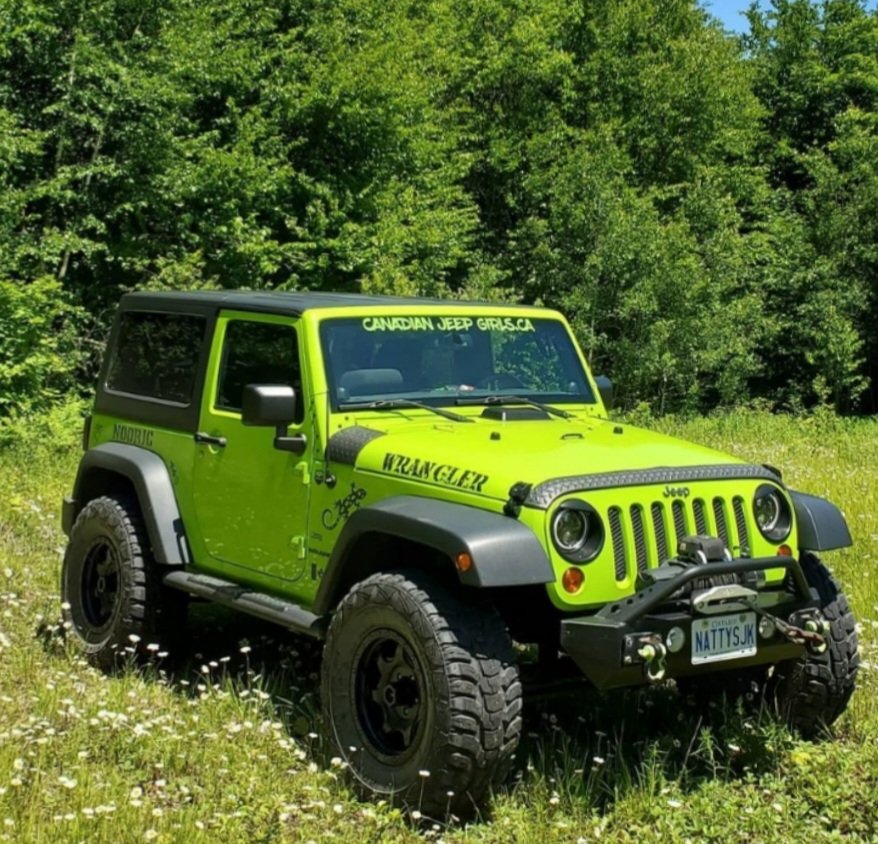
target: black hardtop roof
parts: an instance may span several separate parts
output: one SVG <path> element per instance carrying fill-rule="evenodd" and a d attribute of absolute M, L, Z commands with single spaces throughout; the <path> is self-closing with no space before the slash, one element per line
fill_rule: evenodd
<path fill-rule="evenodd" d="M 145 291 L 125 294 L 120 301 L 124 310 L 146 310 L 211 312 L 222 308 L 292 315 L 300 315 L 308 310 L 363 306 L 367 307 L 435 305 L 452 308 L 484 306 L 528 308 L 532 306 L 464 300 L 322 292 L 238 291 L 209 291 L 153 292 Z"/>

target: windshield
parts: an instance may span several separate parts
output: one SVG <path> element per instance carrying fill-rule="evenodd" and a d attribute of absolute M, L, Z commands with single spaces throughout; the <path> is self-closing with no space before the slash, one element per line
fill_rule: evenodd
<path fill-rule="evenodd" d="M 592 403 L 596 402 L 568 332 L 558 320 L 523 317 L 401 315 L 330 319 L 321 324 L 321 338 L 334 407 L 398 398 L 412 399 L 432 404 L 453 404 L 458 399 L 508 395 L 555 403 Z"/>

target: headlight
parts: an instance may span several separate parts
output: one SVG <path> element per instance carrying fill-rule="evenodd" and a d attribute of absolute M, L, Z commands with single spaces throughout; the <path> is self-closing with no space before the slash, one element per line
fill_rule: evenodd
<path fill-rule="evenodd" d="M 576 509 L 566 508 L 560 511 L 554 521 L 554 538 L 558 548 L 567 553 L 575 553 L 585 543 L 588 534 L 589 520 L 587 513 Z"/>
<path fill-rule="evenodd" d="M 781 542 L 789 536 L 792 526 L 792 516 L 790 507 L 785 496 L 776 488 L 767 484 L 763 484 L 756 491 L 753 501 L 753 513 L 759 530 L 766 539 L 773 542 Z"/>
<path fill-rule="evenodd" d="M 551 528 L 552 541 L 558 551 L 566 560 L 577 563 L 591 562 L 599 553 L 604 543 L 604 531 L 602 522 L 596 510 L 585 502 L 577 500 L 570 500 L 561 504 L 552 517 Z"/>

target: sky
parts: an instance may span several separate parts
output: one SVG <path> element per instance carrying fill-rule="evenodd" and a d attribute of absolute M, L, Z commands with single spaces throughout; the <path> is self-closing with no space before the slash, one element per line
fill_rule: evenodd
<path fill-rule="evenodd" d="M 710 13 L 721 21 L 727 29 L 737 32 L 742 32 L 747 29 L 747 22 L 742 13 L 750 6 L 749 0 L 702 0 L 701 5 L 705 7 Z"/>
<path fill-rule="evenodd" d="M 727 29 L 736 32 L 744 32 L 747 28 L 747 21 L 743 13 L 750 5 L 750 0 L 701 0 L 701 5 L 722 22 Z M 869 0 L 867 6 L 873 10 L 878 5 L 878 0 Z M 760 5 L 765 9 L 770 5 L 768 0 L 764 0 Z"/>

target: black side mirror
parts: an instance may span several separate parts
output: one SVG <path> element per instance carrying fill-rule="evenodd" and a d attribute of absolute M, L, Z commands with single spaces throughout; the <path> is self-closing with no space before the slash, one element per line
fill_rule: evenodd
<path fill-rule="evenodd" d="M 296 391 L 289 385 L 248 384 L 243 388 L 242 403 L 242 423 L 247 426 L 275 427 L 274 448 L 299 454 L 304 453 L 307 442 L 304 434 L 288 437 L 288 427 L 296 418 Z"/>
<path fill-rule="evenodd" d="M 594 379 L 600 394 L 601 399 L 607 411 L 609 411 L 613 408 L 614 400 L 614 388 L 613 383 L 609 377 L 604 375 L 598 375 Z"/>

